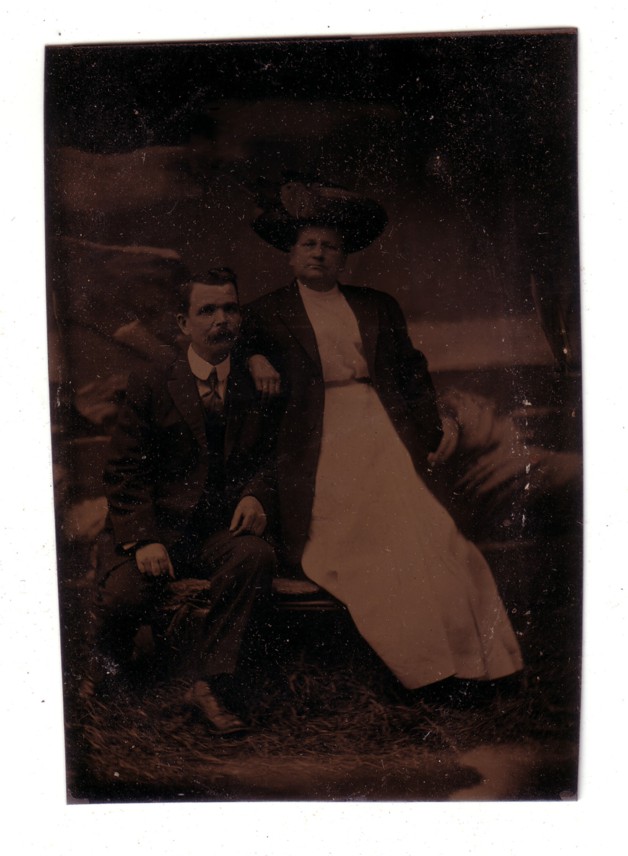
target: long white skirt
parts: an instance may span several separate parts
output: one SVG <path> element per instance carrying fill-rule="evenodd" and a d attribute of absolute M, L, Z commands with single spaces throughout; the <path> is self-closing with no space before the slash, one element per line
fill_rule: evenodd
<path fill-rule="evenodd" d="M 361 635 L 407 688 L 418 688 L 451 676 L 472 679 L 498 679 L 522 669 L 520 650 L 488 565 L 479 550 L 462 536 L 450 516 L 424 485 L 372 386 L 352 383 L 326 389 L 323 433 L 310 532 L 302 562 L 304 573 L 346 605 Z"/>

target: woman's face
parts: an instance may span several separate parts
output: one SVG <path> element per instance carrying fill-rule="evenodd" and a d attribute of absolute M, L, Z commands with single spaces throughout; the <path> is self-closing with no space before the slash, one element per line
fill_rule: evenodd
<path fill-rule="evenodd" d="M 318 290 L 326 290 L 332 288 L 337 281 L 338 275 L 344 267 L 346 256 L 343 250 L 341 237 L 334 229 L 313 226 L 304 228 L 300 233 L 295 244 L 291 249 L 289 257 L 289 262 L 294 274 L 303 284 Z"/>

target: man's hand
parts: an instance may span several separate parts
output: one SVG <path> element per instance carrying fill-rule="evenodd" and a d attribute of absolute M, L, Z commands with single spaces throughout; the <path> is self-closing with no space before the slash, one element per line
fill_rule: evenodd
<path fill-rule="evenodd" d="M 157 577 L 167 575 L 174 579 L 175 575 L 171 561 L 165 546 L 159 543 L 151 543 L 138 548 L 135 554 L 135 558 L 138 569 L 143 574 L 149 575 Z"/>
<path fill-rule="evenodd" d="M 239 535 L 249 533 L 259 536 L 261 536 L 266 528 L 267 520 L 263 507 L 259 501 L 254 496 L 245 496 L 238 504 L 233 515 L 230 526 L 230 532 L 234 535 Z"/>
<path fill-rule="evenodd" d="M 429 454 L 427 459 L 430 466 L 435 466 L 448 460 L 456 450 L 458 444 L 460 432 L 460 427 L 457 421 L 452 417 L 446 416 L 441 419 L 443 431 L 443 435 L 440 443 L 436 451 Z"/>
<path fill-rule="evenodd" d="M 248 359 L 248 367 L 254 382 L 257 391 L 261 393 L 263 398 L 268 398 L 279 394 L 281 389 L 281 378 L 279 374 L 268 360 L 262 354 L 255 354 Z"/>

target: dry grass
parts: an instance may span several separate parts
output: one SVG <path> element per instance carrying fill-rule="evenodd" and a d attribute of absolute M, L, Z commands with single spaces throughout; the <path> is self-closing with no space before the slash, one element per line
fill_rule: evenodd
<path fill-rule="evenodd" d="M 185 685 L 164 675 L 151 675 L 141 663 L 134 674 L 119 677 L 111 686 L 109 696 L 80 709 L 73 704 L 75 693 L 68 685 L 68 774 L 72 796 L 97 801 L 276 799 L 446 799 L 457 790 L 472 787 L 482 779 L 476 771 L 460 762 L 464 754 L 479 747 L 524 747 L 538 757 L 551 759 L 557 747 L 566 747 L 572 763 L 539 785 L 522 791 L 522 798 L 557 798 L 558 791 L 575 790 L 575 754 L 577 743 L 578 665 L 561 656 L 531 663 L 523 689 L 496 688 L 482 698 L 464 692 L 453 705 L 451 699 L 414 698 L 401 691 L 346 627 L 336 627 L 328 645 L 311 644 L 311 638 L 292 638 L 287 650 L 268 654 L 263 667 L 249 670 L 244 692 L 231 700 L 250 712 L 254 729 L 247 737 L 226 739 L 213 736 L 180 703 Z M 530 650 L 541 651 L 538 642 L 529 637 Z M 74 679 L 70 668 L 66 676 L 70 686 Z"/>

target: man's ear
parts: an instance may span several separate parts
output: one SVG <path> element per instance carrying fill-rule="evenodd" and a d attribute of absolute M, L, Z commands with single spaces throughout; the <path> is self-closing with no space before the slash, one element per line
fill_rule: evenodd
<path fill-rule="evenodd" d="M 182 313 L 177 313 L 175 317 L 176 317 L 176 321 L 179 328 L 183 334 L 187 335 L 187 316 Z"/>

